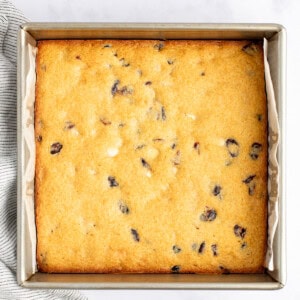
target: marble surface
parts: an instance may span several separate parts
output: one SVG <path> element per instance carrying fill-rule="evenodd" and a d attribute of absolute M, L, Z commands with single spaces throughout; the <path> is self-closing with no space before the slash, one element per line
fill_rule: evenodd
<path fill-rule="evenodd" d="M 270 299 L 274 300 L 285 299 L 300 299 L 300 273 L 299 245 L 300 227 L 298 222 L 300 207 L 300 201 L 297 191 L 298 182 L 300 178 L 298 171 L 300 160 L 297 147 L 300 146 L 298 129 L 300 125 L 299 111 L 300 105 L 299 95 L 300 45 L 300 1 L 294 0 L 254 0 L 250 1 L 228 0 L 224 1 L 218 0 L 142 0 L 87 0 L 83 1 L 77 0 L 11 0 L 31 21 L 79 21 L 84 22 L 88 21 L 109 22 L 231 22 L 267 22 L 283 24 L 287 28 L 288 38 L 288 60 L 287 129 L 287 170 L 286 174 L 287 194 L 287 206 L 288 274 L 287 284 L 282 290 L 274 291 L 191 291 L 183 290 L 179 291 L 157 290 L 89 290 L 81 291 L 90 299 L 141 299 L 145 300 L 160 299 L 176 300 L 181 299 L 239 299 Z"/>

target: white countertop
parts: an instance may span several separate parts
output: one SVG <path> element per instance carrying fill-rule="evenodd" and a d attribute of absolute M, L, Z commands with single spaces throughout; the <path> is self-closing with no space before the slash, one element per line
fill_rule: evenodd
<path fill-rule="evenodd" d="M 274 291 L 219 291 L 207 290 L 203 291 L 175 290 L 87 290 L 81 291 L 91 299 L 141 299 L 145 300 L 160 299 L 176 300 L 183 299 L 224 299 L 237 300 L 246 299 L 281 300 L 300 299 L 300 286 L 299 282 L 300 276 L 300 226 L 298 222 L 300 207 L 300 199 L 298 195 L 297 188 L 300 177 L 297 171 L 300 161 L 300 156 L 297 149 L 300 145 L 299 137 L 300 119 L 298 115 L 300 106 L 300 98 L 298 90 L 300 83 L 300 1 L 294 0 L 254 0 L 250 1 L 228 0 L 224 1 L 218 0 L 127 0 L 87 0 L 83 1 L 77 0 L 11 0 L 31 21 L 69 21 L 92 22 L 201 22 L 231 22 L 280 23 L 286 27 L 288 38 L 288 59 L 287 130 L 287 176 L 286 180 L 287 186 L 287 229 L 288 249 L 287 253 L 288 267 L 287 275 L 288 279 L 287 284 L 282 290 Z"/>

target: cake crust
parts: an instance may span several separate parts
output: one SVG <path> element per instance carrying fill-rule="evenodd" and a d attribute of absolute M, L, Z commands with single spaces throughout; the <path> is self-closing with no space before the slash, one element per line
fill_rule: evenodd
<path fill-rule="evenodd" d="M 35 188 L 35 204 L 37 235 L 37 262 L 39 271 L 62 273 L 262 273 L 266 249 L 267 225 L 267 110 L 262 43 L 249 41 L 133 40 L 50 40 L 38 42 L 35 115 L 36 159 Z"/>

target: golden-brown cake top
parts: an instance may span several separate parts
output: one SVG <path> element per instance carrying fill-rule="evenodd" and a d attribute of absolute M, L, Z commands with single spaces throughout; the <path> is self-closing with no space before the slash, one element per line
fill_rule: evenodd
<path fill-rule="evenodd" d="M 37 150 L 35 192 L 37 235 L 37 257 L 39 270 L 49 272 L 228 272 L 257 272 L 262 270 L 266 246 L 267 160 L 267 117 L 262 44 L 245 41 L 76 40 L 38 41 L 35 117 L 36 145 Z"/>

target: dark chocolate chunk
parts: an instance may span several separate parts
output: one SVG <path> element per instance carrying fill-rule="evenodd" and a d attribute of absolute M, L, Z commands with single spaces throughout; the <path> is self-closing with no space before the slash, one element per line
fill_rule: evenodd
<path fill-rule="evenodd" d="M 197 152 L 200 156 L 200 143 L 199 142 L 195 142 L 193 146 L 193 147 Z"/>
<path fill-rule="evenodd" d="M 55 154 L 59 153 L 63 147 L 63 145 L 58 142 L 57 142 L 53 144 L 52 143 L 50 150 L 50 154 L 54 155 Z"/>
<path fill-rule="evenodd" d="M 101 123 L 106 126 L 107 125 L 111 125 L 111 121 L 110 121 L 105 118 L 100 118 Z"/>
<path fill-rule="evenodd" d="M 42 143 L 42 137 L 43 136 L 40 135 L 36 136 L 36 141 L 40 143 L 41 141 Z"/>
<path fill-rule="evenodd" d="M 140 159 L 143 166 L 144 167 L 150 170 L 151 168 L 149 164 L 148 164 L 144 158 L 142 158 Z"/>
<path fill-rule="evenodd" d="M 211 247 L 211 251 L 212 249 L 213 256 L 217 256 L 218 254 L 217 249 L 217 245 L 216 244 L 212 244 Z"/>
<path fill-rule="evenodd" d="M 215 220 L 217 215 L 216 211 L 212 208 L 206 207 L 204 212 L 200 215 L 200 220 L 203 221 L 211 221 Z"/>
<path fill-rule="evenodd" d="M 198 251 L 198 253 L 202 254 L 204 252 L 205 248 L 205 242 L 203 241 L 200 245 Z"/>
<path fill-rule="evenodd" d="M 175 244 L 172 248 L 174 253 L 176 254 L 180 252 L 181 252 L 181 248 L 176 245 Z"/>
<path fill-rule="evenodd" d="M 119 186 L 118 182 L 116 181 L 115 177 L 111 176 L 108 176 L 108 179 L 110 187 L 115 187 Z"/>
<path fill-rule="evenodd" d="M 230 138 L 226 140 L 226 146 L 231 157 L 237 157 L 239 154 L 239 146 L 238 142 L 234 139 Z"/>
<path fill-rule="evenodd" d="M 201 74 L 201 76 L 205 76 L 205 72 L 203 72 L 205 71 L 201 72 L 200 76 Z"/>
<path fill-rule="evenodd" d="M 121 62 L 122 66 L 127 67 L 131 65 L 127 62 L 126 62 L 124 58 L 121 58 L 119 61 Z"/>
<path fill-rule="evenodd" d="M 162 120 L 166 120 L 166 114 L 164 106 L 162 106 L 161 111 L 161 116 Z"/>
<path fill-rule="evenodd" d="M 263 117 L 262 114 L 257 114 L 256 117 L 258 121 L 262 121 Z"/>
<path fill-rule="evenodd" d="M 120 82 L 119 80 L 116 80 L 113 85 L 111 89 L 111 92 L 114 97 L 115 95 L 118 91 L 118 86 Z"/>
<path fill-rule="evenodd" d="M 253 42 L 250 43 L 242 47 L 242 51 L 243 51 L 247 54 L 252 56 L 256 54 L 258 51 L 257 45 Z"/>
<path fill-rule="evenodd" d="M 137 242 L 141 241 L 140 240 L 139 234 L 138 234 L 137 230 L 133 229 L 131 229 L 131 233 L 133 237 L 133 239 Z"/>
<path fill-rule="evenodd" d="M 257 176 L 255 175 L 251 175 L 249 176 L 245 179 L 242 181 L 247 184 L 248 184 Z"/>
<path fill-rule="evenodd" d="M 174 273 L 179 273 L 180 269 L 180 266 L 179 265 L 175 265 L 171 268 L 171 272 Z"/>
<path fill-rule="evenodd" d="M 159 43 L 154 45 L 154 49 L 159 50 L 157 51 L 161 51 L 164 47 L 164 44 L 163 43 Z"/>
<path fill-rule="evenodd" d="M 219 185 L 215 185 L 212 192 L 213 192 L 213 195 L 216 196 L 220 195 L 222 187 Z"/>
<path fill-rule="evenodd" d="M 124 214 L 129 214 L 130 211 L 127 205 L 121 201 L 119 203 L 119 207 L 120 211 Z"/>
<path fill-rule="evenodd" d="M 81 59 L 80 55 L 76 55 L 76 57 L 75 58 L 79 60 L 81 60 Z"/>
<path fill-rule="evenodd" d="M 262 150 L 262 144 L 256 142 L 251 145 L 251 149 L 249 154 L 250 156 L 253 160 L 257 160 L 259 156 L 259 154 Z"/>
<path fill-rule="evenodd" d="M 139 145 L 134 149 L 139 150 L 145 147 L 147 145 L 144 144 L 140 144 L 142 145 Z"/>
<path fill-rule="evenodd" d="M 123 88 L 117 90 L 117 93 L 123 95 L 133 94 L 131 93 L 133 92 L 132 89 L 126 86 L 121 87 Z"/>
<path fill-rule="evenodd" d="M 230 274 L 230 273 L 229 269 L 222 267 L 224 266 L 219 266 L 219 268 L 222 272 L 224 274 Z"/>
<path fill-rule="evenodd" d="M 234 230 L 234 234 L 238 237 L 239 237 L 243 239 L 245 237 L 246 233 L 246 228 L 245 228 L 241 226 L 236 224 L 233 229 Z"/>
<path fill-rule="evenodd" d="M 149 85 L 147 86 L 152 85 L 152 82 L 151 81 L 147 81 L 146 80 L 145 85 Z"/>
<path fill-rule="evenodd" d="M 161 138 L 155 138 L 151 140 L 153 140 L 153 142 L 162 142 L 165 140 Z"/>
<path fill-rule="evenodd" d="M 248 193 L 249 195 L 253 195 L 255 190 L 256 185 L 254 181 L 252 180 L 257 176 L 255 175 L 250 175 L 252 176 L 248 176 L 245 180 L 242 181 L 248 186 Z"/>
<path fill-rule="evenodd" d="M 65 123 L 64 130 L 68 130 L 74 128 L 75 126 L 75 124 L 70 121 L 66 121 Z"/>

